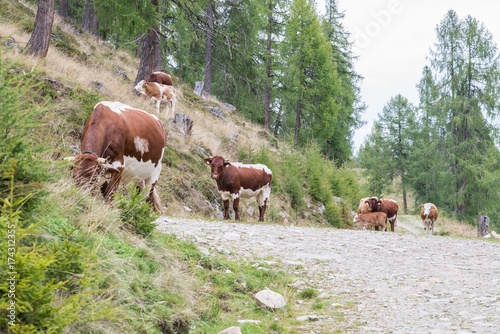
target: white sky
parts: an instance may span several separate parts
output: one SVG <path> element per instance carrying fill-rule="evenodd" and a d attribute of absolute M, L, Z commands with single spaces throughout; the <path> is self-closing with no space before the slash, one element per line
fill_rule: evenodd
<path fill-rule="evenodd" d="M 359 58 L 355 62 L 355 70 L 364 78 L 361 85 L 362 100 L 366 103 L 367 109 L 361 118 L 368 123 L 354 134 L 354 152 L 356 152 L 366 136 L 371 132 L 373 121 L 391 98 L 398 94 L 402 95 L 415 105 L 418 105 L 418 95 L 416 87 L 422 76 L 423 67 L 429 64 L 427 58 L 436 41 L 436 27 L 443 19 L 448 10 L 453 9 L 461 19 L 469 15 L 479 20 L 493 36 L 495 43 L 500 47 L 500 1 L 487 0 L 369 0 L 338 0 L 339 11 L 346 13 L 343 23 L 347 31 L 351 33 L 351 40 L 354 44 L 353 51 Z M 318 8 L 322 11 L 322 1 L 318 0 Z"/>

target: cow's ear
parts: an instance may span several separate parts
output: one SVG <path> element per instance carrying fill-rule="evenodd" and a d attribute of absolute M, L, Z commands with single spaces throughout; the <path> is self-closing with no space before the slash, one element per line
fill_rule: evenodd
<path fill-rule="evenodd" d="M 226 167 L 230 165 L 231 164 L 227 161 L 224 162 L 224 167 Z"/>
<path fill-rule="evenodd" d="M 210 165 L 212 162 L 212 158 L 206 158 L 204 159 L 205 163 Z"/>

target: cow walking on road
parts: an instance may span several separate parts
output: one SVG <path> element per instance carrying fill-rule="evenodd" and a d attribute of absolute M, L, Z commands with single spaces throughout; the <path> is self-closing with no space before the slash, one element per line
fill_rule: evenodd
<path fill-rule="evenodd" d="M 271 191 L 272 173 L 268 167 L 262 164 L 252 164 L 230 163 L 220 156 L 212 157 L 203 159 L 211 168 L 211 177 L 216 180 L 219 192 L 224 202 L 224 219 L 229 219 L 229 200 L 233 199 L 233 207 L 235 214 L 235 220 L 240 220 L 238 209 L 240 197 L 245 198 L 257 197 L 259 209 L 259 221 L 264 221 L 264 215 L 269 203 L 269 199 Z"/>
<path fill-rule="evenodd" d="M 424 230 L 428 233 L 433 234 L 434 230 L 434 222 L 437 220 L 438 216 L 438 210 L 436 206 L 432 203 L 426 203 L 420 205 L 421 212 L 420 213 L 421 218 L 423 222 L 424 228 Z"/>

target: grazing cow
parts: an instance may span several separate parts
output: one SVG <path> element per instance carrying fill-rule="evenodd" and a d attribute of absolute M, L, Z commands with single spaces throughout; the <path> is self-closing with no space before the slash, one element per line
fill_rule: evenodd
<path fill-rule="evenodd" d="M 266 166 L 262 164 L 255 164 L 251 165 L 238 163 L 230 163 L 220 156 L 216 156 L 209 158 L 205 158 L 204 161 L 211 166 L 211 177 L 216 180 L 219 192 L 224 202 L 224 211 L 225 209 L 224 219 L 229 219 L 229 200 L 233 198 L 233 207 L 235 214 L 235 220 L 240 220 L 238 209 L 240 197 L 247 198 L 256 196 L 259 208 L 259 221 L 264 221 L 264 214 L 269 203 L 269 199 L 271 191 L 272 171 Z"/>
<path fill-rule="evenodd" d="M 363 226 L 363 230 L 381 227 L 383 231 L 387 231 L 387 225 L 386 223 L 387 217 L 386 213 L 382 212 L 369 212 L 371 213 L 356 214 L 353 220 L 355 224 L 359 226 L 359 225 Z"/>
<path fill-rule="evenodd" d="M 147 77 L 146 81 L 151 82 L 155 82 L 165 85 L 173 86 L 173 82 L 171 77 L 169 74 L 159 71 L 155 71 L 157 72 L 153 72 Z"/>
<path fill-rule="evenodd" d="M 176 93 L 175 89 L 171 86 L 164 85 L 156 82 L 150 82 L 142 80 L 133 88 L 139 93 L 144 95 L 148 98 L 156 102 L 156 112 L 159 113 L 160 111 L 160 102 L 166 102 L 165 108 L 165 112 L 168 113 L 168 108 L 170 104 L 171 114 L 173 116 L 175 111 L 176 97 Z"/>
<path fill-rule="evenodd" d="M 109 176 L 109 180 L 102 184 L 101 191 L 104 197 L 109 200 L 116 190 L 120 182 L 127 183 L 134 180 L 140 188 L 150 187 L 148 200 L 156 211 L 162 212 L 159 197 L 155 189 L 162 167 L 162 159 L 167 139 L 165 130 L 157 117 L 146 112 L 118 102 L 109 102 L 105 101 L 96 104 L 91 115 L 84 126 L 81 144 L 81 153 L 69 159 L 75 162 L 73 176 L 80 186 L 93 185 L 98 181 L 99 174 L 103 173 Z"/>
<path fill-rule="evenodd" d="M 395 200 L 387 199 L 377 199 L 377 197 L 372 197 L 364 202 L 368 204 L 370 212 L 385 212 L 387 216 L 387 221 L 390 223 L 392 232 L 395 232 L 397 224 L 397 219 L 398 205 Z"/>
<path fill-rule="evenodd" d="M 436 206 L 432 203 L 426 203 L 420 205 L 421 212 L 420 213 L 421 218 L 423 222 L 424 228 L 427 232 L 428 233 L 433 234 L 434 228 L 434 222 L 437 220 L 438 216 L 438 210 Z"/>

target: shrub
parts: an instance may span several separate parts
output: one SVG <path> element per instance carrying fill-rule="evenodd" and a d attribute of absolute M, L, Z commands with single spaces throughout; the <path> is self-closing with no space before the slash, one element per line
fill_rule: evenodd
<path fill-rule="evenodd" d="M 137 187 L 132 183 L 128 188 L 129 197 L 119 193 L 116 193 L 115 198 L 121 211 L 121 218 L 123 222 L 132 226 L 136 233 L 146 237 L 155 229 L 154 221 L 158 216 L 153 210 L 151 206 L 145 200 L 147 189 L 142 190 L 144 191 L 138 191 Z"/>

